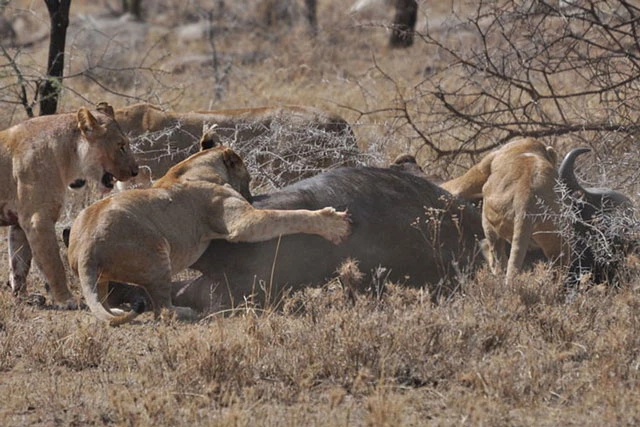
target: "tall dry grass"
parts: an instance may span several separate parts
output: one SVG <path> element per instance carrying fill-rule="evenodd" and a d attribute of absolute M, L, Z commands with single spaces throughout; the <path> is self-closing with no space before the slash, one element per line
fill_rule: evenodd
<path fill-rule="evenodd" d="M 433 305 L 423 291 L 390 284 L 381 298 L 359 294 L 354 304 L 339 287 L 309 290 L 288 297 L 283 312 L 241 310 L 230 316 L 212 316 L 197 323 L 156 322 L 148 318 L 124 328 L 109 328 L 87 313 L 47 311 L 16 303 L 7 292 L 0 293 L 0 388 L 4 397 L 0 417 L 5 425 L 84 425 L 88 424 L 145 425 L 431 425 L 626 425 L 638 422 L 639 315 L 640 299 L 635 285 L 616 291 L 604 287 L 591 289 L 567 305 L 552 274 L 540 266 L 534 272 L 522 275 L 511 288 L 482 271 L 458 296 Z"/>

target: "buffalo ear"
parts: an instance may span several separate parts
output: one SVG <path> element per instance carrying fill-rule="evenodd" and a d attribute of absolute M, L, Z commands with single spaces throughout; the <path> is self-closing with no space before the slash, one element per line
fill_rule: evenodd
<path fill-rule="evenodd" d="M 243 162 L 239 155 L 235 153 L 231 148 L 225 148 L 222 154 L 223 158 L 223 161 L 228 170 L 234 169 L 242 165 Z"/>
<path fill-rule="evenodd" d="M 200 142 L 201 147 L 201 151 L 207 150 L 220 145 L 219 140 L 215 131 L 217 124 L 214 124 L 207 129 L 205 124 L 203 127 L 203 133 Z"/>
<path fill-rule="evenodd" d="M 96 110 L 108 116 L 113 119 L 115 119 L 115 115 L 114 110 L 112 106 L 106 102 L 102 101 L 104 102 L 99 102 L 96 107 Z"/>
<path fill-rule="evenodd" d="M 77 113 L 77 117 L 78 127 L 84 136 L 90 139 L 98 137 L 104 134 L 106 130 L 96 119 L 87 108 L 81 107 Z"/>
<path fill-rule="evenodd" d="M 207 150 L 217 146 L 217 142 L 207 134 L 204 134 L 200 142 L 201 147 L 201 151 Z"/>

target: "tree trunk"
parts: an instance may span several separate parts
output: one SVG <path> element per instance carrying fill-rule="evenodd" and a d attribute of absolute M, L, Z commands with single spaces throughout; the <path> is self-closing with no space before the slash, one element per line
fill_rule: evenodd
<path fill-rule="evenodd" d="M 410 46 L 413 44 L 415 27 L 417 19 L 418 4 L 416 0 L 396 0 L 396 11 L 389 43 L 392 48 L 405 48 Z"/>
<path fill-rule="evenodd" d="M 142 21 L 142 15 L 141 0 L 122 0 L 122 9 L 123 13 L 128 13 L 132 14 L 137 21 Z"/>
<path fill-rule="evenodd" d="M 40 87 L 40 115 L 48 115 L 56 113 L 60 93 L 62 85 L 62 80 L 64 65 L 64 53 L 66 41 L 66 33 L 69 22 L 69 12 L 71 0 L 44 0 L 48 9 L 50 18 L 50 39 L 47 70 L 47 78 Z"/>
<path fill-rule="evenodd" d="M 317 0 L 305 0 L 306 10 L 307 14 L 307 18 L 310 28 L 311 33 L 315 36 L 317 33 L 318 28 L 317 27 Z"/>

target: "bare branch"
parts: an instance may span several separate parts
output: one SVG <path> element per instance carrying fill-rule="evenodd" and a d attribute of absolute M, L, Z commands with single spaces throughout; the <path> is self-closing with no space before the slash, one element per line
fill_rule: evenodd
<path fill-rule="evenodd" d="M 33 109 L 28 99 L 27 90 L 27 81 L 17 63 L 16 59 L 18 52 L 13 58 L 10 54 L 4 47 L 5 46 L 0 45 L 0 50 L 2 51 L 2 55 L 8 60 L 9 65 L 13 70 L 15 74 L 18 81 L 19 88 L 19 92 L 18 96 L 20 104 L 23 106 L 28 117 L 30 118 L 34 117 Z"/>

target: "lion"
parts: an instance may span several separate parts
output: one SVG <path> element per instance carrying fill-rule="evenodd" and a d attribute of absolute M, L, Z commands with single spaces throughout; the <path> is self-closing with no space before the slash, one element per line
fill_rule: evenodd
<path fill-rule="evenodd" d="M 74 188 L 82 187 L 90 180 L 98 182 L 104 191 L 113 188 L 115 178 L 124 181 L 137 175 L 138 169 L 128 140 L 114 119 L 113 109 L 107 104 L 101 102 L 95 112 L 81 107 L 77 112 L 33 118 L 0 132 L 0 180 L 3 184 L 0 188 L 0 225 L 9 227 L 10 285 L 15 295 L 25 295 L 27 290 L 26 278 L 29 272 L 32 258 L 44 275 L 54 303 L 74 309 L 77 305 L 67 285 L 65 270 L 60 255 L 54 227 L 62 211 L 67 187 Z"/>
<path fill-rule="evenodd" d="M 554 190 L 559 177 L 556 169 L 557 155 L 554 149 L 533 138 L 524 138 L 515 140 L 490 153 L 460 177 L 443 183 L 441 187 L 456 196 L 470 200 L 482 198 L 482 223 L 485 235 L 484 247 L 483 251 L 493 273 L 498 273 L 506 267 L 506 282 L 511 283 L 516 273 L 521 271 L 527 250 L 534 244 L 540 247 L 547 258 L 564 263 L 569 252 L 549 214 L 559 212 L 558 196 Z M 505 256 L 505 241 L 512 243 L 507 263 Z"/>
<path fill-rule="evenodd" d="M 350 222 L 347 212 L 338 212 L 329 206 L 319 210 L 258 210 L 250 205 L 249 174 L 241 158 L 231 148 L 218 146 L 197 153 L 173 167 L 150 188 L 129 190 L 99 201 L 83 210 L 73 224 L 70 232 L 68 256 L 71 268 L 79 278 L 86 302 L 95 316 L 115 326 L 131 321 L 145 308 L 135 306 L 129 313 L 113 309 L 106 303 L 109 281 L 125 282 L 143 287 L 148 293 L 156 318 L 164 307 L 176 313 L 178 318 L 189 319 L 196 315 L 191 308 L 174 306 L 171 299 L 171 277 L 196 262 L 213 239 L 222 239 L 232 242 L 254 242 L 268 240 L 284 234 L 302 233 L 317 234 L 338 245 L 350 232 Z"/>

